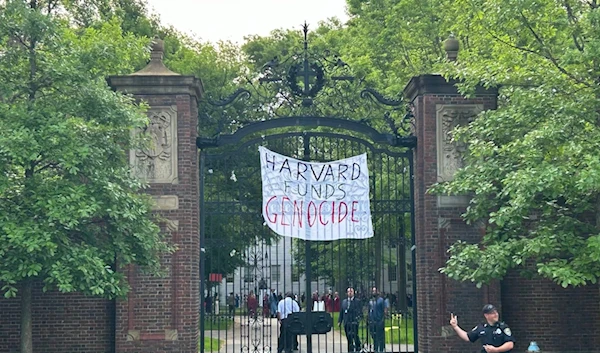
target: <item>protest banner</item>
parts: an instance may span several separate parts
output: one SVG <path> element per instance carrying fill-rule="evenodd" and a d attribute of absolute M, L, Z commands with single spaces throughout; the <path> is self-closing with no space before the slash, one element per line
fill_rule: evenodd
<path fill-rule="evenodd" d="M 263 202 L 262 212 L 266 225 L 279 235 L 315 241 L 327 241 L 339 239 L 361 239 L 373 237 L 373 232 L 369 196 L 369 177 L 366 153 L 341 160 L 324 163 L 302 161 L 273 152 L 263 146 L 259 147 L 261 166 Z"/>

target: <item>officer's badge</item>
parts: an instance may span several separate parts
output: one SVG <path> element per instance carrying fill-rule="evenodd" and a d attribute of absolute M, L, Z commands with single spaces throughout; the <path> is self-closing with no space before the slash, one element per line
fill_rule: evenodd
<path fill-rule="evenodd" d="M 496 328 L 498 329 L 495 331 L 495 334 L 499 335 L 500 333 L 501 335 L 501 331 L 502 332 L 500 328 Z"/>
<path fill-rule="evenodd" d="M 504 332 L 506 336 L 511 336 L 512 334 L 510 328 L 509 329 L 508 327 L 504 329 Z"/>

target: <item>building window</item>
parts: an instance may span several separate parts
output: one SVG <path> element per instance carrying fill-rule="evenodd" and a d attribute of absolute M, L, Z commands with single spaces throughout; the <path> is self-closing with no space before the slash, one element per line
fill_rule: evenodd
<path fill-rule="evenodd" d="M 244 273 L 244 281 L 247 282 L 252 282 L 254 278 L 254 268 L 252 267 L 246 267 Z"/>
<path fill-rule="evenodd" d="M 388 264 L 388 280 L 391 281 L 396 281 L 397 279 L 397 265 L 395 264 Z"/>
<path fill-rule="evenodd" d="M 300 279 L 300 275 L 301 269 L 300 271 L 300 266 L 292 266 L 291 280 L 294 282 L 298 282 Z"/>
<path fill-rule="evenodd" d="M 271 282 L 279 282 L 280 280 L 280 270 L 281 266 L 279 265 L 271 265 L 270 270 L 271 278 Z"/>

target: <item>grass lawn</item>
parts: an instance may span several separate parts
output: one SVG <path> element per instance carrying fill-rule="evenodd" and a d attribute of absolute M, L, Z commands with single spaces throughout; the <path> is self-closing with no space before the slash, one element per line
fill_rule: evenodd
<path fill-rule="evenodd" d="M 229 316 L 223 315 L 207 315 L 204 319 L 204 330 L 226 330 L 233 324 L 233 319 Z"/>
<path fill-rule="evenodd" d="M 412 319 L 406 319 L 402 318 L 400 326 L 397 319 L 386 318 L 385 323 L 385 343 L 391 343 L 414 344 L 413 324 Z M 364 342 L 368 335 L 368 329 L 366 320 L 362 320 L 359 325 L 359 338 Z M 334 325 L 334 329 L 339 330 L 345 335 L 344 329 L 342 327 L 338 327 L 337 322 L 340 313 L 332 313 Z"/>
<path fill-rule="evenodd" d="M 224 342 L 221 340 L 208 337 L 204 337 L 204 346 L 205 352 L 213 352 L 219 351 L 220 348 Z"/>

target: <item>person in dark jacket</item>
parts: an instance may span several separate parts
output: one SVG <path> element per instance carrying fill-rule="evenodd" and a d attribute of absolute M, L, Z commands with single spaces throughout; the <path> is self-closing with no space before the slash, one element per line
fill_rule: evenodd
<path fill-rule="evenodd" d="M 384 300 L 376 287 L 372 287 L 372 296 L 368 304 L 369 308 L 368 315 L 368 324 L 370 333 L 374 343 L 374 351 L 378 353 L 385 351 L 385 321 L 386 305 Z"/>
<path fill-rule="evenodd" d="M 362 318 L 362 305 L 359 299 L 355 297 L 354 288 L 350 287 L 347 290 L 347 298 L 342 301 L 338 318 L 338 325 L 340 326 L 343 324 L 348 344 L 348 352 L 357 352 L 361 351 L 361 344 L 358 332 L 359 323 Z"/>

